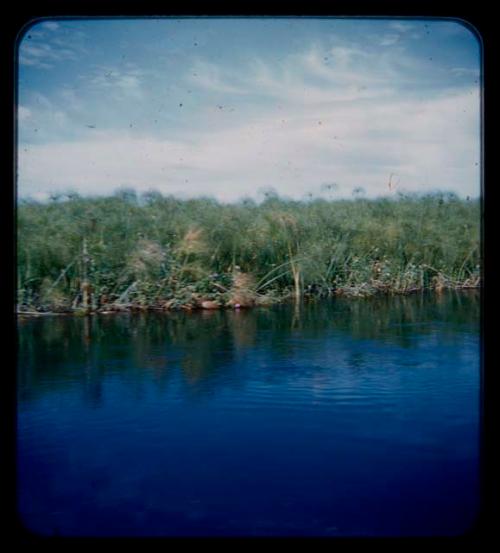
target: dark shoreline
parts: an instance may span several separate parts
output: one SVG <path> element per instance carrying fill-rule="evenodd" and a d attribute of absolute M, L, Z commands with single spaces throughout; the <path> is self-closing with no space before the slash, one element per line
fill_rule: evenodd
<path fill-rule="evenodd" d="M 16 310 L 15 316 L 25 318 L 34 318 L 48 316 L 79 316 L 108 315 L 128 313 L 162 312 L 166 313 L 179 312 L 188 312 L 186 313 L 213 311 L 234 311 L 273 307 L 277 305 L 292 304 L 296 302 L 294 296 L 290 295 L 273 302 L 249 305 L 220 305 L 216 307 L 205 308 L 200 305 L 183 305 L 173 308 L 151 305 L 147 306 L 130 304 L 122 305 L 109 305 L 94 309 L 76 309 L 60 311 L 28 311 Z M 468 285 L 434 288 L 420 288 L 403 291 L 389 290 L 378 291 L 366 294 L 347 291 L 341 289 L 327 296 L 311 295 L 302 296 L 300 303 L 311 303 L 335 298 L 358 299 L 371 299 L 392 296 L 407 296 L 422 293 L 430 292 L 439 296 L 444 292 L 459 292 L 480 291 L 481 284 L 474 286 Z"/>

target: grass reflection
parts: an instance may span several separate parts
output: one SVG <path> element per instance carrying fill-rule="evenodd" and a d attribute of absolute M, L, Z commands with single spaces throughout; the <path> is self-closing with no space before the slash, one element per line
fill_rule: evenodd
<path fill-rule="evenodd" d="M 51 390 L 81 384 L 84 396 L 92 405 L 99 406 L 103 396 L 103 379 L 115 376 L 135 382 L 137 398 L 141 397 L 140 382 L 149 379 L 163 391 L 171 380 L 176 378 L 189 390 L 196 394 L 202 394 L 217 386 L 221 379 L 228 381 L 229 371 L 233 383 L 245 378 L 241 367 L 247 357 L 264 351 L 267 358 L 291 364 L 298 351 L 308 347 L 315 348 L 309 341 L 327 341 L 331 338 L 351 340 L 389 341 L 396 347 L 413 348 L 416 336 L 421 340 L 432 339 L 435 325 L 440 325 L 440 340 L 453 339 L 463 327 L 479 329 L 479 295 L 476 291 L 462 292 L 449 291 L 438 295 L 430 293 L 406 296 L 316 301 L 302 304 L 299 311 L 293 304 L 247 310 L 122 314 L 82 317 L 53 317 L 19 322 L 18 388 L 20 401 L 29 401 Z M 351 355 L 353 368 L 359 365 L 356 352 Z"/>

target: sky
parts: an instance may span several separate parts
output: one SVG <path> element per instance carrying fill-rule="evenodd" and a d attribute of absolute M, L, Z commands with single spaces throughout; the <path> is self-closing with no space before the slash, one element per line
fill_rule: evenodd
<path fill-rule="evenodd" d="M 480 196 L 480 118 L 481 64 L 480 43 L 470 28 L 454 20 L 323 18 L 285 18 L 46 19 L 35 22 L 20 39 L 18 53 L 17 153 L 18 197 L 44 200 L 54 194 L 109 195 L 122 188 L 133 188 L 140 193 L 153 190 L 185 198 L 209 196 L 225 203 L 247 198 L 262 199 L 270 190 L 296 200 L 317 197 L 388 196 L 401 192 L 452 191 L 462 197 Z"/>

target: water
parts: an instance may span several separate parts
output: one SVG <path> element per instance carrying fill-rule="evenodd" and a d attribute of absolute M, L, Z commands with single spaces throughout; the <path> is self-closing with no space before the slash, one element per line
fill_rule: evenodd
<path fill-rule="evenodd" d="M 94 316 L 86 318 L 56 317 L 19 321 L 18 428 L 18 511 L 25 526 L 36 534 L 71 536 L 345 536 L 454 535 L 468 531 L 478 511 L 479 402 L 480 386 L 479 301 L 475 292 L 371 300 L 335 300 L 246 311 Z"/>

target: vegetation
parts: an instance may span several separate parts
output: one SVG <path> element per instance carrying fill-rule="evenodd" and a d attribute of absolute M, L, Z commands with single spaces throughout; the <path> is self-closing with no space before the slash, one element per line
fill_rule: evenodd
<path fill-rule="evenodd" d="M 400 195 L 393 199 L 312 200 L 305 202 L 286 200 L 270 193 L 260 205 L 248 199 L 236 204 L 221 204 L 210 198 L 183 200 L 153 192 L 138 196 L 132 191 L 123 190 L 110 197 L 86 198 L 75 195 L 53 198 L 48 204 L 27 200 L 20 201 L 17 210 L 18 310 L 26 312 L 105 311 L 135 308 L 182 309 L 252 306 L 295 298 L 337 295 L 373 295 L 379 293 L 404 293 L 424 289 L 476 287 L 480 285 L 480 205 L 477 200 L 465 201 L 452 194 Z"/>

